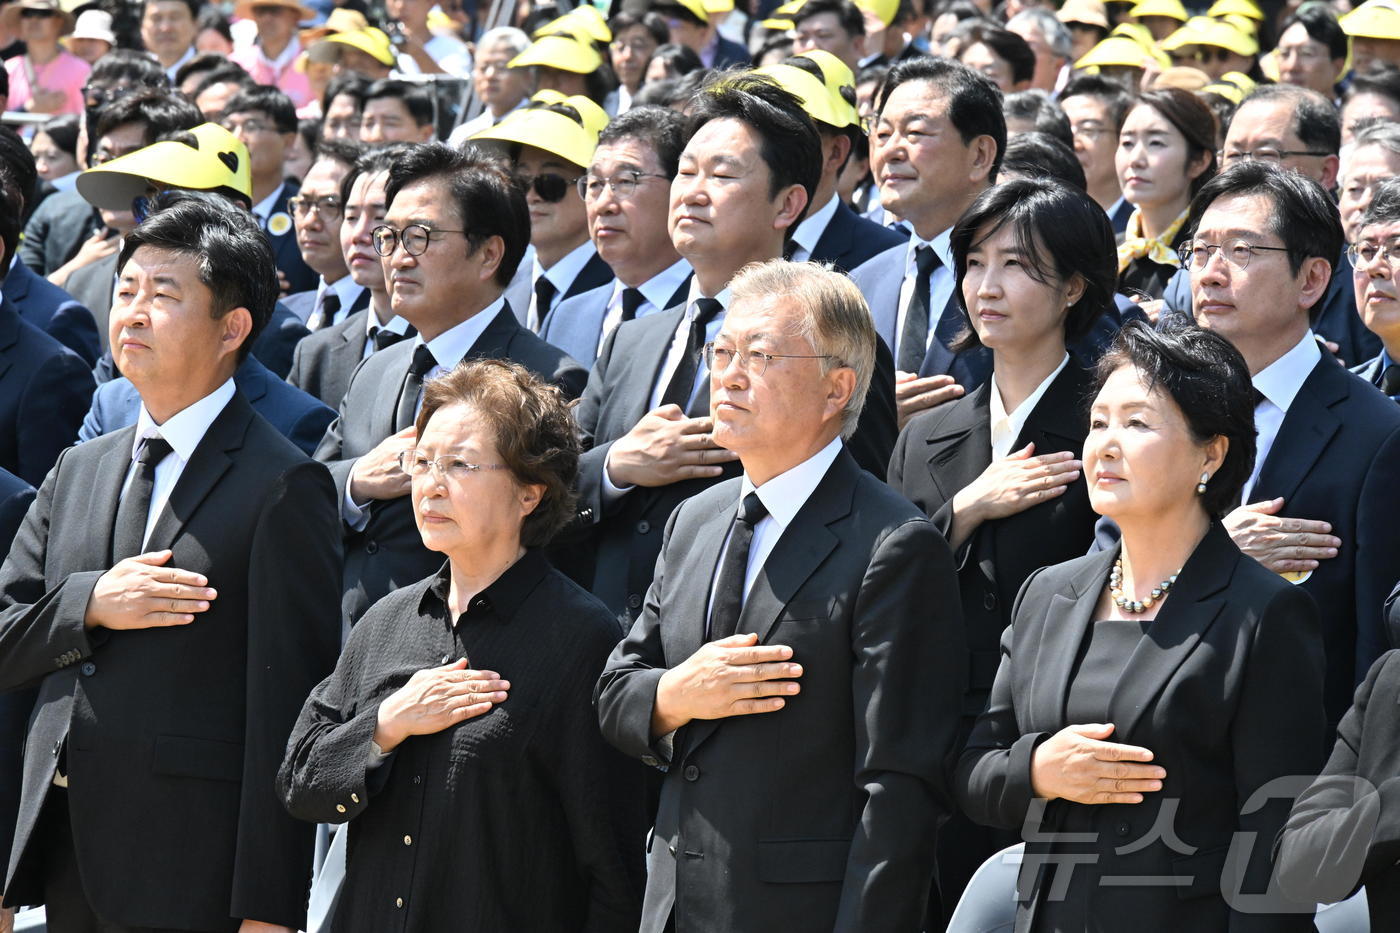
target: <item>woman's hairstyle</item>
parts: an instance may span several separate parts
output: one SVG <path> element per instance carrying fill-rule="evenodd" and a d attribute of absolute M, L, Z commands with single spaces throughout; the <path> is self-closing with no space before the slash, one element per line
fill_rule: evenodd
<path fill-rule="evenodd" d="M 1159 390 L 1180 409 L 1194 440 L 1201 445 L 1220 435 L 1228 441 L 1228 448 L 1221 466 L 1207 481 L 1201 504 L 1212 518 L 1218 518 L 1239 504 L 1244 484 L 1252 473 L 1256 450 L 1253 387 L 1246 362 L 1238 350 L 1223 336 L 1187 323 L 1157 331 L 1144 321 L 1131 321 L 1123 327 L 1097 365 L 1096 395 L 1111 374 L 1126 365 L 1137 369 L 1149 390 Z"/>
<path fill-rule="evenodd" d="M 1063 326 L 1067 344 L 1087 335 L 1100 315 L 1113 306 L 1117 273 L 1113 230 L 1104 211 L 1084 192 L 1051 180 L 1018 178 L 985 190 L 955 224 L 950 237 L 956 280 L 954 295 L 960 307 L 967 311 L 962 291 L 970 251 L 1009 224 L 1014 233 L 1015 241 L 1030 276 L 1039 282 L 1066 281 L 1077 273 L 1085 282 L 1084 294 L 1068 309 Z M 976 332 L 970 328 L 958 339 L 957 350 L 981 346 Z"/>
<path fill-rule="evenodd" d="M 76 156 L 79 128 L 79 120 L 77 114 L 66 114 L 54 117 L 42 125 L 41 130 L 59 149 L 71 156 Z"/>
<path fill-rule="evenodd" d="M 438 409 L 453 405 L 470 406 L 473 417 L 486 424 L 493 435 L 498 456 L 518 484 L 545 487 L 537 507 L 522 521 L 521 543 L 528 547 L 543 546 L 573 518 L 579 451 L 569 407 L 561 391 L 515 362 L 493 359 L 468 360 L 425 386 L 423 403 L 415 425 L 419 438 Z"/>
<path fill-rule="evenodd" d="M 1134 106 L 1148 106 L 1158 113 L 1184 137 L 1187 147 L 1187 164 L 1194 162 L 1204 154 L 1209 156 L 1206 169 L 1191 182 L 1190 193 L 1194 196 L 1216 173 L 1217 124 L 1211 109 L 1194 93 L 1177 88 L 1160 87 L 1141 93 Z"/>
<path fill-rule="evenodd" d="M 1087 183 L 1083 168 L 1072 148 L 1056 137 L 1042 132 L 1026 132 L 1009 137 L 1001 173 L 1003 179 L 1020 178 L 1050 178 L 1067 186 L 1081 190 L 1087 190 Z"/>

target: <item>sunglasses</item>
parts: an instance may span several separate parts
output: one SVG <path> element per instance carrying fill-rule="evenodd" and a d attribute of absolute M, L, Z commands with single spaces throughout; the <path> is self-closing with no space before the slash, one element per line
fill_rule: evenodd
<path fill-rule="evenodd" d="M 58 16 L 57 12 L 50 10 L 27 8 L 21 10 L 19 15 L 21 19 L 44 19 Z"/>
<path fill-rule="evenodd" d="M 520 174 L 516 175 L 516 182 L 523 194 L 527 193 L 532 189 L 543 200 L 550 203 L 557 203 L 563 200 L 571 188 L 575 186 L 577 179 L 571 180 L 555 173 L 544 172 L 534 176 Z"/>

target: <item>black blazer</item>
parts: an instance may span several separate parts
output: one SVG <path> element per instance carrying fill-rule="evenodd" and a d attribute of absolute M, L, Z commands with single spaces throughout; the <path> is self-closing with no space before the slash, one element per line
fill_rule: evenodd
<path fill-rule="evenodd" d="M 1030 768 L 1035 745 L 1066 726 L 1065 708 L 1071 673 L 1118 549 L 1097 553 L 1039 571 L 1027 581 L 1002 640 L 1002 659 L 989 704 L 959 761 L 954 785 L 962 808 L 977 822 L 1025 831 L 1027 854 L 1020 871 L 1016 931 L 1030 931 L 1044 888 L 1046 862 L 1071 844 L 1044 840 L 1066 829 L 1093 834 L 1071 851 L 1093 855 L 1093 860 L 1076 862 L 1070 884 L 1094 890 L 1091 908 L 1099 929 L 1173 933 L 1218 930 L 1311 931 L 1311 906 L 1290 905 L 1293 917 L 1232 911 L 1224 897 L 1233 887 L 1225 865 L 1244 865 L 1243 893 L 1263 893 L 1272 870 L 1271 842 L 1284 823 L 1292 799 L 1271 788 L 1267 803 L 1252 798 L 1277 778 L 1316 773 L 1322 762 L 1326 727 L 1322 699 L 1323 672 L 1317 606 L 1304 592 L 1244 556 L 1215 523 L 1180 572 L 1176 585 L 1123 669 L 1106 720 L 1117 726 L 1109 741 L 1147 747 L 1167 773 L 1162 788 L 1136 805 L 1083 805 L 1060 800 L 1033 809 Z M 1151 877 L 1178 879 L 1160 886 L 1131 880 Z"/>
<path fill-rule="evenodd" d="M 964 649 L 951 556 L 940 535 L 911 505 L 867 473 L 843 450 L 777 542 L 752 583 L 737 629 L 758 634 L 760 644 L 789 644 L 803 669 L 802 690 L 780 712 L 692 722 L 676 732 L 649 851 L 648 883 L 641 931 L 663 931 L 674 904 L 677 933 L 724 931 L 920 930 L 933 869 L 937 827 L 950 812 L 943 758 L 950 752 L 961 702 Z M 630 756 L 656 760 L 649 730 L 657 681 L 704 644 L 711 581 L 737 505 L 741 481 L 735 478 L 683 502 L 670 519 L 644 612 L 607 662 L 596 699 L 605 738 Z"/>
<path fill-rule="evenodd" d="M 346 622 L 354 623 L 372 604 L 392 590 L 423 579 L 441 564 L 441 555 L 425 549 L 415 523 L 409 496 L 371 502 L 364 528 L 357 532 L 344 527 L 345 562 L 341 603 Z M 340 500 L 344 495 L 355 461 L 394 433 L 398 404 L 417 341 L 405 340 L 372 355 L 357 368 L 339 406 L 339 416 L 329 427 L 314 457 L 329 466 Z M 569 398 L 578 397 L 587 373 L 572 359 L 519 324 L 507 303 L 494 317 L 468 353 L 466 359 L 488 358 L 512 360 L 560 387 Z"/>
<path fill-rule="evenodd" d="M 338 407 L 349 385 L 352 374 L 364 359 L 364 348 L 367 341 L 366 318 L 371 313 L 367 307 L 361 307 L 338 323 L 321 329 L 302 339 L 296 346 L 290 372 L 286 377 L 289 383 L 332 407 Z M 407 335 L 412 336 L 417 333 L 411 326 Z"/>
<path fill-rule="evenodd" d="M 896 246 L 907 243 L 907 238 L 892 229 L 860 216 L 839 199 L 836 209 L 813 249 L 809 259 L 815 262 L 830 262 L 840 271 L 848 273 L 879 253 Z"/>
<path fill-rule="evenodd" d="M 1380 657 L 1356 692 L 1355 702 L 1341 722 L 1336 743 L 1324 771 L 1297 800 L 1276 847 L 1280 882 L 1293 897 L 1331 904 L 1349 896 L 1364 884 L 1372 931 L 1400 929 L 1400 708 L 1400 651 L 1393 650 Z"/>
<path fill-rule="evenodd" d="M 46 198 L 37 206 L 27 222 L 18 249 L 22 261 L 38 275 L 47 276 L 65 264 L 76 255 L 84 241 L 103 228 L 100 211 L 89 203 L 75 190 L 57 192 Z"/>
<path fill-rule="evenodd" d="M 1000 661 L 999 644 L 1002 632 L 1011 620 L 1011 608 L 1022 585 L 1034 570 L 1081 556 L 1088 549 L 1097 517 L 1089 505 L 1087 485 L 1082 475 L 1061 495 L 1012 516 L 982 523 L 955 556 L 970 657 L 968 695 L 964 715 L 975 716 L 983 710 Z M 952 497 L 972 482 L 991 464 L 989 399 L 992 385 L 988 382 L 959 399 L 920 414 L 902 431 L 890 464 L 889 483 L 928 514 L 946 537 L 952 529 Z M 1067 450 L 1080 458 L 1087 430 L 1087 398 L 1093 376 L 1072 357 L 1029 415 L 1012 449 L 1017 451 L 1033 441 L 1037 455 Z"/>
<path fill-rule="evenodd" d="M 22 320 L 17 309 L 7 299 L 0 299 L 0 467 L 37 487 L 53 465 L 61 450 L 74 442 L 96 386 L 88 365 L 77 355 L 38 328 Z"/>
<path fill-rule="evenodd" d="M 295 227 L 291 220 L 291 214 L 288 201 L 299 192 L 300 183 L 293 179 L 286 179 L 280 194 L 273 204 L 268 219 L 280 214 L 286 217 L 288 222 L 286 230 L 279 235 L 271 232 L 267 219 L 262 224 L 272 250 L 276 268 L 284 274 L 289 284 L 288 294 L 317 288 L 320 276 L 305 263 L 296 240 Z M 281 374 L 284 378 L 287 372 L 283 370 Z"/>
<path fill-rule="evenodd" d="M 4 276 L 3 293 L 19 310 L 23 318 L 46 332 L 77 354 L 90 366 L 95 364 L 100 353 L 101 343 L 94 314 L 72 295 L 33 272 L 20 260 Z"/>
<path fill-rule="evenodd" d="M 22 773 L 21 766 L 27 721 L 32 710 L 35 693 L 32 689 L 0 694 L 0 857 L 8 864 L 10 846 L 18 813 Z M 9 472 L 0 469 L 0 563 L 7 554 L 13 540 L 35 495 L 35 489 Z"/>
<path fill-rule="evenodd" d="M 0 573 L 0 690 L 37 683 L 39 694 L 25 752 L 23 794 L 5 893 L 8 904 L 43 903 L 41 846 L 35 827 L 66 741 L 69 804 L 79 840 L 78 859 L 89 901 L 104 920 L 126 926 L 233 932 L 242 917 L 299 927 L 305 920 L 313 840 L 312 830 L 284 813 L 273 790 L 285 742 L 305 695 L 333 667 L 341 633 L 335 603 L 338 562 L 336 498 L 327 472 L 289 444 L 236 393 L 202 438 L 152 531 L 148 550 L 173 549 L 172 565 L 203 574 L 219 592 L 208 611 L 187 626 L 126 631 L 86 630 L 82 621 L 92 588 L 106 571 L 119 494 L 130 463 L 134 427 L 67 449 L 45 481 Z"/>
<path fill-rule="evenodd" d="M 661 531 L 674 508 L 681 502 L 720 481 L 740 474 L 736 463 L 727 464 L 724 475 L 716 479 L 690 479 L 665 486 L 636 488 L 609 505 L 604 502 L 603 474 L 610 444 L 630 431 L 648 411 L 655 383 L 685 309 L 683 304 L 618 326 L 606 338 L 574 414 L 584 452 L 580 459 L 579 494 L 575 524 L 562 538 L 555 551 L 568 550 L 560 562 L 572 576 L 617 613 L 636 619 L 661 549 Z M 851 453 L 862 467 L 883 478 L 897 433 L 892 359 L 882 340 L 877 348 L 876 366 L 858 429 L 851 441 Z"/>

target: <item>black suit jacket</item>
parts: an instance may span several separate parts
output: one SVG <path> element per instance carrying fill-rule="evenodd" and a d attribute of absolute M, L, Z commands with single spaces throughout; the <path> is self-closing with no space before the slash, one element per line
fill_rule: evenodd
<path fill-rule="evenodd" d="M 283 812 L 274 792 L 275 773 L 303 698 L 333 667 L 341 632 L 334 604 L 338 562 L 336 497 L 325 468 L 308 460 L 235 394 L 200 442 L 151 533 L 147 550 L 174 549 L 171 565 L 205 575 L 219 594 L 190 625 L 129 631 L 85 630 L 83 619 L 92 588 L 108 569 L 113 521 L 131 456 L 134 427 L 66 450 L 44 483 L 0 574 L 0 689 L 37 683 L 39 695 L 26 746 L 23 795 L 5 893 L 7 903 L 42 903 L 41 837 L 34 829 L 65 745 L 68 794 L 84 885 L 91 904 L 106 921 L 126 926 L 233 932 L 243 917 L 299 928 L 305 917 L 313 839 L 311 829 Z"/>
<path fill-rule="evenodd" d="M 360 308 L 338 323 L 321 329 L 302 339 L 296 346 L 287 382 L 333 407 L 338 407 L 349 385 L 352 375 L 364 358 L 364 349 L 367 341 L 366 318 L 371 313 L 368 308 Z M 416 333 L 411 327 L 408 333 L 410 337 Z"/>
<path fill-rule="evenodd" d="M 99 211 L 89 203 L 75 190 L 57 192 L 43 200 L 36 208 L 26 223 L 18 251 L 23 262 L 38 275 L 47 276 L 65 264 L 77 254 L 83 242 L 104 226 Z"/>
<path fill-rule="evenodd" d="M 1089 505 L 1087 485 L 1082 475 L 1062 494 L 1016 514 L 981 524 L 956 555 L 969 654 L 969 689 L 964 715 L 975 716 L 984 709 L 1000 660 L 999 643 L 1003 629 L 1010 623 L 1012 605 L 1023 583 L 1036 569 L 1084 555 L 1092 540 L 1096 515 Z M 991 464 L 990 381 L 959 399 L 921 414 L 908 424 L 896 444 L 889 471 L 889 484 L 919 506 L 947 537 L 952 529 L 952 497 L 971 483 Z M 1036 455 L 1067 451 L 1080 458 L 1087 430 L 1087 397 L 1092 385 L 1092 375 L 1072 358 L 1029 414 L 1012 451 L 1034 442 Z"/>
<path fill-rule="evenodd" d="M 105 354 L 109 349 L 109 328 L 116 270 L 119 253 L 114 253 L 72 272 L 66 283 L 66 289 L 74 298 L 89 309 L 96 323 L 101 351 Z"/>
<path fill-rule="evenodd" d="M 353 623 L 376 601 L 393 590 L 424 578 L 441 564 L 442 556 L 423 547 L 413 514 L 409 496 L 369 503 L 367 522 L 359 532 L 346 528 L 342 607 L 346 621 Z M 405 340 L 373 355 L 356 369 L 339 407 L 339 417 L 330 425 L 315 457 L 329 467 L 340 497 L 344 496 L 355 461 L 394 433 L 398 403 L 417 341 Z M 570 399 L 579 395 L 587 375 L 574 360 L 521 326 L 507 303 L 492 319 L 465 358 L 505 359 L 519 363 L 543 379 L 558 385 Z"/>
<path fill-rule="evenodd" d="M 10 846 L 18 813 L 21 784 L 21 765 L 27 721 L 33 707 L 34 693 L 32 689 L 11 692 L 0 696 L 0 857 L 8 864 Z M 12 542 L 35 495 L 34 487 L 0 468 L 0 562 L 8 553 Z"/>
<path fill-rule="evenodd" d="M 95 387 L 91 373 L 83 360 L 48 334 L 21 319 L 18 310 L 8 300 L 0 299 L 0 466 L 34 486 L 40 483 L 53 465 L 61 450 L 74 442 Z"/>
<path fill-rule="evenodd" d="M 273 203 L 269 216 L 269 220 L 279 214 L 284 215 L 288 221 L 286 230 L 278 236 L 269 229 L 268 222 L 264 221 L 263 226 L 272 249 L 276 268 L 284 274 L 289 284 L 288 294 L 317 288 L 320 276 L 305 263 L 296 240 L 295 227 L 291 220 L 291 213 L 287 202 L 299 192 L 299 182 L 293 179 L 286 179 L 280 195 Z M 286 376 L 285 369 L 280 375 Z"/>
<path fill-rule="evenodd" d="M 809 259 L 816 262 L 830 262 L 841 271 L 849 273 L 878 253 L 907 242 L 907 238 L 891 229 L 860 216 L 843 202 L 838 201 L 837 208 L 818 240 Z"/>
<path fill-rule="evenodd" d="M 1271 874 L 1271 842 L 1283 825 L 1292 799 L 1269 784 L 1277 778 L 1314 774 L 1321 765 L 1324 747 L 1323 671 L 1317 607 L 1305 593 L 1243 556 L 1220 525 L 1213 525 L 1182 569 L 1169 597 L 1125 665 L 1104 720 L 1116 726 L 1108 741 L 1147 747 L 1167 773 L 1162 788 L 1136 805 L 1088 805 L 1059 800 L 1033 808 L 1031 757 L 1037 743 L 1069 725 L 1064 714 L 1072 671 L 1118 549 L 1095 554 L 1039 571 L 1027 581 L 1002 642 L 1002 658 L 991 700 L 959 762 L 954 784 L 961 805 L 973 820 L 1026 833 L 1026 856 L 1020 871 L 1017 932 L 1030 930 L 1045 889 L 1046 859 L 1067 852 L 1077 857 L 1070 884 L 1092 889 L 1092 919 L 1105 931 L 1311 931 L 1311 906 L 1291 905 L 1295 917 L 1232 910 L 1225 898 L 1233 888 L 1226 865 L 1243 866 L 1243 893 L 1262 893 Z M 1090 834 L 1080 842 L 1047 840 L 1065 830 Z"/>
<path fill-rule="evenodd" d="M 961 701 L 964 649 L 951 556 L 941 536 L 910 504 L 860 468 L 843 449 L 778 541 L 754 579 L 739 620 L 738 632 L 758 634 L 760 643 L 789 645 L 803 669 L 802 690 L 778 712 L 692 722 L 677 731 L 649 852 L 648 884 L 641 930 L 662 931 L 674 906 L 676 931 L 920 930 L 933 867 L 937 827 L 950 812 L 943 760 L 951 749 Z M 670 520 L 645 610 L 612 656 L 599 682 L 597 704 L 605 737 L 621 750 L 644 761 L 654 756 L 650 721 L 658 680 L 705 643 L 710 585 L 738 503 L 741 480 L 734 479 L 683 502 Z"/>
<path fill-rule="evenodd" d="M 636 619 L 661 549 L 661 531 L 676 505 L 695 494 L 739 473 L 738 465 L 730 462 L 721 478 L 685 480 L 665 486 L 634 488 L 612 503 L 604 500 L 604 466 L 612 443 L 629 432 L 649 410 L 656 379 L 686 308 L 683 304 L 618 326 L 606 338 L 575 413 L 584 452 L 580 459 L 579 492 L 575 525 L 565 534 L 555 551 L 569 550 L 559 561 L 573 577 L 616 612 Z M 851 449 L 859 465 L 883 478 L 897 433 L 893 381 L 893 362 L 883 342 L 877 348 L 876 369 Z"/>
<path fill-rule="evenodd" d="M 91 311 L 67 292 L 33 272 L 20 259 L 4 276 L 3 293 L 19 310 L 23 318 L 48 333 L 77 354 L 90 366 L 95 364 L 101 351 L 97 324 Z"/>
<path fill-rule="evenodd" d="M 1353 705 L 1341 722 L 1335 746 L 1323 772 L 1296 801 L 1276 848 L 1281 883 L 1294 897 L 1333 904 L 1365 885 L 1371 931 L 1400 929 L 1400 709 L 1400 651 L 1392 650 L 1378 659 L 1357 691 Z"/>

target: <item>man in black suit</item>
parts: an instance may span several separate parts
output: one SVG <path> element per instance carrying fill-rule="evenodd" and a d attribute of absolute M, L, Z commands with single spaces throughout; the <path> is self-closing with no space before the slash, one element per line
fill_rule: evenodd
<path fill-rule="evenodd" d="M 593 568 L 571 565 L 568 570 L 616 612 L 637 617 L 661 548 L 661 530 L 675 506 L 735 471 L 733 454 L 714 445 L 704 362 L 697 351 L 719 331 L 729 300 L 728 281 L 748 263 L 780 257 L 789 230 L 798 222 L 820 175 L 820 138 L 795 97 L 763 76 L 750 76 L 715 85 L 696 96 L 678 176 L 671 190 L 670 234 L 677 249 L 696 270 L 685 303 L 616 328 L 605 341 L 576 414 L 585 451 L 580 460 L 578 532 L 588 536 L 588 545 L 570 549 L 593 557 Z M 886 350 L 853 449 L 859 464 L 883 477 L 895 436 L 890 366 Z"/>
<path fill-rule="evenodd" d="M 335 494 L 328 476 L 255 414 L 233 384 L 234 367 L 270 313 L 278 289 L 270 251 L 254 220 L 218 196 L 182 194 L 130 234 L 123 245 L 114 332 L 118 364 L 142 393 L 139 424 L 66 451 L 44 482 L 0 575 L 0 686 L 38 683 L 39 694 L 27 741 L 22 799 L 4 895 L 7 903 L 46 905 L 48 931 L 293 931 L 305 922 L 313 833 L 280 809 L 272 787 L 287 735 L 305 694 L 331 669 L 337 652 Z"/>
<path fill-rule="evenodd" d="M 0 856 L 7 865 L 19 805 L 21 785 L 21 766 L 27 721 L 33 706 L 35 692 L 32 688 L 0 695 Z M 34 487 L 0 468 L 0 563 L 4 559 L 35 495 Z M 0 930 L 12 930 L 14 908 L 0 906 Z"/>
<path fill-rule="evenodd" d="M 346 622 L 353 623 L 376 601 L 393 589 L 421 580 L 441 564 L 441 557 L 424 547 L 414 521 L 407 474 L 398 466 L 398 454 L 414 444 L 413 420 L 420 403 L 422 383 L 468 358 L 511 359 L 558 386 L 571 399 L 581 391 L 587 374 L 576 362 L 520 325 L 501 295 L 528 243 L 529 219 L 524 196 L 497 162 L 437 144 L 410 147 L 388 170 L 385 220 L 374 233 L 392 295 L 393 310 L 417 327 L 417 336 L 373 355 L 354 372 L 337 417 L 315 455 L 329 466 L 338 490 L 347 538 L 342 607 Z"/>
<path fill-rule="evenodd" d="M 282 301 L 314 332 L 339 322 L 368 305 L 369 293 L 350 275 L 340 238 L 341 222 L 343 216 L 342 183 L 365 150 L 351 140 L 327 140 L 317 146 L 312 163 L 302 180 L 298 195 L 289 200 L 299 250 L 304 260 L 320 277 L 314 288 L 288 295 Z"/>
<path fill-rule="evenodd" d="M 302 258 L 288 202 L 299 193 L 299 182 L 286 177 L 284 165 L 287 152 L 295 143 L 297 130 L 296 110 L 290 98 L 278 88 L 265 85 L 253 85 L 238 92 L 227 103 L 220 123 L 247 146 L 252 180 L 251 209 L 269 239 L 278 271 L 284 280 L 283 295 L 317 287 L 318 275 Z"/>
<path fill-rule="evenodd" d="M 951 555 L 941 535 L 907 500 L 859 468 L 841 442 L 853 432 L 875 363 L 877 339 L 861 295 L 844 276 L 811 266 L 773 261 L 748 269 L 734 280 L 732 307 L 708 352 L 716 440 L 741 458 L 744 474 L 683 502 L 671 516 L 645 608 L 599 678 L 597 703 L 604 736 L 625 753 L 667 768 L 649 854 L 642 931 L 921 930 L 939 825 L 952 809 L 943 761 L 951 751 L 962 699 L 965 645 Z"/>
<path fill-rule="evenodd" d="M 373 245 L 373 230 L 383 223 L 386 209 L 385 193 L 389 167 L 409 149 L 401 143 L 365 152 L 340 176 L 337 200 L 342 204 L 342 218 L 335 225 L 337 248 L 350 273 L 321 295 L 322 308 L 313 314 L 311 323 L 319 326 L 315 333 L 298 344 L 288 382 L 338 408 L 356 368 L 378 350 L 417 335 L 412 325 L 393 310 L 383 267 Z M 335 323 L 325 324 L 331 294 L 347 294 L 347 288 L 360 292 L 350 314 L 341 314 Z"/>
<path fill-rule="evenodd" d="M 990 355 L 983 347 L 956 353 L 952 346 L 969 321 L 952 296 L 955 285 L 949 239 L 953 224 L 985 188 L 994 184 L 1007 141 L 999 92 L 985 77 L 949 59 L 921 58 L 899 63 L 888 75 L 879 94 L 871 166 L 884 206 L 913 227 L 909 242 L 877 255 L 854 272 L 853 279 L 866 296 L 879 333 L 895 352 L 900 426 L 916 413 L 956 397 L 984 382 L 990 372 Z"/>
<path fill-rule="evenodd" d="M 1400 513 L 1400 409 L 1321 349 L 1309 325 L 1309 310 L 1327 292 L 1334 259 L 1342 250 L 1342 232 L 1337 210 L 1319 184 L 1298 173 L 1260 162 L 1246 162 L 1226 170 L 1202 188 L 1193 202 L 1187 228 L 1195 230 L 1188 266 L 1197 323 L 1229 338 L 1246 358 L 1258 394 L 1255 417 L 1259 435 L 1256 465 L 1239 507 L 1225 517 L 1225 525 L 1241 550 L 1305 588 L 1325 611 L 1323 631 L 1327 658 L 1326 699 L 1329 725 L 1335 727 L 1350 703 L 1353 689 L 1389 644 L 1383 621 L 1383 603 L 1400 573 L 1400 527 L 1390 518 Z"/>
<path fill-rule="evenodd" d="M 1087 192 L 1107 213 L 1115 234 L 1122 235 L 1134 206 L 1123 198 L 1115 164 L 1115 157 L 1120 129 L 1131 105 L 1131 98 L 1119 83 L 1097 75 L 1084 75 L 1075 78 L 1065 86 L 1058 99 L 1070 122 L 1075 154 L 1084 170 Z"/>
<path fill-rule="evenodd" d="M 687 47 L 694 51 L 706 68 L 723 69 L 736 65 L 748 66 L 751 60 L 747 50 L 743 45 L 726 37 L 719 32 L 718 24 L 710 22 L 710 15 L 701 0 L 662 0 L 651 5 L 650 9 L 666 19 L 670 28 L 670 41 Z"/>

